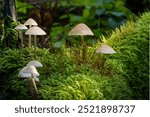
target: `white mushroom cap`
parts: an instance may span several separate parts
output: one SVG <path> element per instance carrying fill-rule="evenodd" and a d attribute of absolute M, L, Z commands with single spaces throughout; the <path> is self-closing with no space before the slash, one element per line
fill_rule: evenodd
<path fill-rule="evenodd" d="M 23 24 L 26 25 L 38 25 L 36 21 L 31 18 L 30 18 Z"/>
<path fill-rule="evenodd" d="M 35 60 L 31 61 L 26 65 L 29 66 L 40 67 L 44 67 L 43 66 L 39 61 Z"/>
<path fill-rule="evenodd" d="M 86 25 L 83 23 L 79 23 L 81 24 L 77 24 L 68 34 L 68 36 L 74 35 L 78 35 L 82 36 L 87 35 L 92 35 L 93 36 L 94 35 L 90 28 Z"/>
<path fill-rule="evenodd" d="M 34 80 L 38 82 L 39 82 L 39 78 L 35 76 L 34 75 Z"/>
<path fill-rule="evenodd" d="M 40 28 L 36 26 L 37 27 L 32 27 L 25 32 L 26 35 L 46 35 L 46 33 Z"/>
<path fill-rule="evenodd" d="M 29 29 L 23 24 L 19 24 L 18 26 L 13 29 L 22 30 Z"/>
<path fill-rule="evenodd" d="M 21 71 L 20 71 L 18 76 L 24 78 L 31 78 L 33 73 L 33 76 L 39 76 L 39 74 L 34 66 L 27 66 L 23 68 L 22 67 Z"/>
<path fill-rule="evenodd" d="M 96 53 L 109 54 L 113 54 L 117 52 L 113 49 L 113 48 L 106 44 L 101 45 L 97 50 Z"/>

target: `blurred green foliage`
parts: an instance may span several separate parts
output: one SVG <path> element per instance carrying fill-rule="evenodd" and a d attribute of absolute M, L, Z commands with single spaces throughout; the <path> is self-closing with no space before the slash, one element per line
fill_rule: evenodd
<path fill-rule="evenodd" d="M 139 13 L 142 13 L 146 11 L 150 10 L 150 0 L 126 0 L 125 3 L 126 3 L 126 7 L 130 9 L 134 14 L 139 15 Z"/>
<path fill-rule="evenodd" d="M 68 38 L 67 35 L 69 31 L 74 26 L 78 23 L 82 22 L 86 24 L 91 28 L 95 35 L 94 39 L 90 37 L 86 39 L 86 43 L 90 45 L 95 44 L 100 35 L 106 35 L 110 33 L 110 30 L 124 23 L 129 18 L 133 15 L 130 10 L 131 9 L 132 11 L 132 6 L 136 8 L 136 7 L 140 6 L 136 2 L 141 2 L 138 0 L 134 1 L 112 0 L 58 0 L 55 1 L 51 0 L 46 1 L 38 0 L 16 0 L 16 6 L 18 17 L 18 21 L 22 23 L 23 23 L 30 17 L 31 17 L 37 21 L 40 27 L 41 27 L 47 32 L 47 36 L 49 36 L 49 38 L 47 38 L 47 42 L 39 41 L 39 45 L 42 47 L 48 47 L 49 44 L 51 46 L 50 47 L 55 49 L 58 48 L 65 46 L 65 41 L 67 47 L 73 46 L 74 43 L 78 43 L 78 39 L 76 38 Z M 144 0 L 143 2 L 142 0 L 140 7 L 143 6 L 141 11 L 145 11 L 142 9 L 146 9 L 148 4 L 149 4 L 148 0 Z M 1 2 L 0 7 L 0 12 L 2 12 L 2 1 L 0 1 Z M 4 28 L 0 27 L 0 32 L 2 32 Z M 0 20 L 0 25 L 2 24 L 2 20 Z M 2 37 L 3 32 L 0 35 Z M 130 7 L 131 3 L 133 5 Z M 137 13 L 139 8 L 137 8 Z"/>
<path fill-rule="evenodd" d="M 69 30 L 71 30 L 73 26 L 74 26 L 77 24 L 82 22 L 86 24 L 91 28 L 95 35 L 95 38 L 85 39 L 88 40 L 88 44 L 91 44 L 96 43 L 97 39 L 100 35 L 106 35 L 106 32 L 109 33 L 110 29 L 113 29 L 118 26 L 122 24 L 126 21 L 126 20 L 132 13 L 125 7 L 124 6 L 124 2 L 120 0 L 96 0 L 88 1 L 72 0 L 70 3 L 70 5 L 66 4 L 66 6 L 65 6 L 68 10 L 66 14 L 63 14 L 60 16 L 58 21 L 65 21 L 67 18 L 68 22 L 65 25 L 60 23 L 56 21 L 56 23 L 54 22 L 51 32 L 51 39 L 55 46 L 55 42 L 56 43 L 58 44 L 58 41 L 63 43 L 61 43 L 59 43 L 59 47 L 60 46 L 64 43 L 61 41 L 67 39 L 66 35 L 68 34 Z M 76 39 L 72 38 L 69 41 L 72 45 Z M 59 35 L 61 35 L 61 39 L 60 37 Z M 61 27 L 60 28 L 60 29 L 57 28 Z"/>
<path fill-rule="evenodd" d="M 44 29 L 48 30 L 48 32 L 47 32 L 50 37 L 50 46 L 57 48 L 63 47 L 66 41 L 66 46 L 73 46 L 73 45 L 76 40 L 77 39 L 71 38 L 71 39 L 67 37 L 68 32 L 72 29 L 72 27 L 76 25 L 77 24 L 82 22 L 86 24 L 91 28 L 95 35 L 95 38 L 90 39 L 92 38 L 87 39 L 87 43 L 90 44 L 96 43 L 97 40 L 100 35 L 105 35 L 110 32 L 110 29 L 114 29 L 115 27 L 119 26 L 125 22 L 132 14 L 129 9 L 128 10 L 125 6 L 125 2 L 122 0 L 70 0 L 61 0 L 45 2 L 39 1 L 34 0 L 33 2 L 26 3 L 21 0 L 16 0 L 17 11 L 19 15 L 19 21 L 23 22 L 25 21 L 27 17 L 33 17 L 39 24 Z M 28 12 L 31 11 L 33 12 Z"/>

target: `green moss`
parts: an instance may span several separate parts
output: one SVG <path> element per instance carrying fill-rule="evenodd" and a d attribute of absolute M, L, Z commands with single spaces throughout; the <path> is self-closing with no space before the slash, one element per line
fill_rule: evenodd
<path fill-rule="evenodd" d="M 115 54 L 113 58 L 114 59 L 120 61 L 124 66 L 123 70 L 124 72 L 124 76 L 129 85 L 129 86 L 132 90 L 133 95 L 133 99 L 148 99 L 149 89 L 149 83 L 148 85 L 149 78 L 148 74 L 149 74 L 149 36 L 150 12 L 148 12 L 143 14 L 142 14 L 138 21 L 136 22 L 129 22 L 118 28 L 114 31 L 113 31 L 111 36 L 107 38 L 104 37 L 102 40 L 103 42 L 107 43 L 113 47 L 117 52 L 116 56 Z M 113 62 L 112 60 L 112 64 L 116 64 Z"/>
<path fill-rule="evenodd" d="M 17 40 L 18 38 L 18 34 L 16 30 L 14 29 L 18 24 L 19 23 L 15 21 L 10 17 L 6 17 L 8 18 L 7 21 L 9 21 L 7 26 L 4 26 L 4 29 L 3 36 L 0 41 L 0 47 L 3 48 L 7 48 L 5 47 L 12 48 L 17 48 L 18 47 L 17 43 L 18 45 L 18 40 Z"/>
<path fill-rule="evenodd" d="M 44 67 L 42 68 L 38 68 L 38 72 L 40 73 L 39 80 L 40 78 L 40 83 L 36 84 L 39 90 L 40 96 L 39 94 L 39 99 L 77 99 L 75 100 L 80 99 L 84 100 L 89 99 L 118 99 L 130 99 L 130 89 L 125 89 L 128 87 L 126 83 L 123 79 L 108 76 L 102 76 L 98 70 L 91 68 L 91 66 L 87 64 L 77 65 L 74 62 L 73 58 L 68 54 L 63 54 L 57 53 L 53 54 L 49 53 L 50 52 L 45 49 L 37 49 L 38 60 L 42 63 Z M 6 100 L 7 99 L 31 99 L 31 97 L 26 84 L 22 79 L 18 77 L 19 70 L 26 65 L 29 61 L 33 59 L 33 50 L 31 49 L 23 49 L 22 51 L 18 50 L 13 50 L 9 49 L 4 52 L 2 52 L 0 60 L 2 61 L 0 64 L 0 75 L 4 77 L 0 77 L 0 82 L 3 82 L 3 85 L 0 86 L 3 90 L 3 94 Z"/>

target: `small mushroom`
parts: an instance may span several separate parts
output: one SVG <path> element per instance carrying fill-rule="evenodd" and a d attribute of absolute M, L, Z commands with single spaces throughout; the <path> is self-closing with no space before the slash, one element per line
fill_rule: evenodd
<path fill-rule="evenodd" d="M 82 49 L 82 56 L 83 62 L 86 61 L 86 54 L 87 48 L 84 40 L 84 36 L 87 35 L 94 36 L 93 32 L 91 30 L 87 25 L 83 23 L 80 23 L 76 25 L 68 34 L 68 36 L 76 35 L 81 36 L 81 43 L 83 48 Z"/>
<path fill-rule="evenodd" d="M 25 25 L 21 24 L 20 24 L 16 27 L 14 28 L 19 31 L 19 36 L 21 40 L 21 46 L 23 49 L 23 37 L 22 30 L 24 30 L 28 29 Z"/>
<path fill-rule="evenodd" d="M 35 80 L 37 80 L 37 76 L 39 76 L 39 74 L 34 66 L 27 66 L 23 68 L 22 67 L 21 71 L 20 71 L 18 76 L 23 77 L 21 78 L 26 78 L 27 81 L 30 89 L 31 94 L 33 99 L 36 99 L 38 94 L 38 91 L 36 85 Z"/>
<path fill-rule="evenodd" d="M 117 52 L 113 49 L 113 48 L 106 44 L 101 45 L 97 50 L 96 53 L 107 54 L 113 54 Z"/>
<path fill-rule="evenodd" d="M 32 27 L 25 32 L 26 35 L 34 35 L 34 57 L 36 60 L 36 36 L 39 35 L 46 35 L 46 33 L 40 28 L 36 26 L 34 27 Z"/>
<path fill-rule="evenodd" d="M 102 44 L 97 50 L 96 53 L 101 54 L 101 56 L 101 63 L 98 63 L 98 65 L 100 68 L 104 68 L 104 65 L 106 61 L 106 57 L 105 59 L 104 55 L 102 55 L 103 54 L 115 54 L 116 52 L 113 48 L 106 44 Z"/>
<path fill-rule="evenodd" d="M 30 29 L 31 27 L 32 26 L 37 26 L 38 25 L 36 21 L 31 18 L 30 18 L 23 24 L 29 26 Z M 31 35 L 29 35 L 29 39 L 28 46 L 30 49 L 31 45 Z"/>
<path fill-rule="evenodd" d="M 93 32 L 91 30 L 87 25 L 83 23 L 80 23 L 76 25 L 68 34 L 68 36 L 76 35 L 81 36 L 89 35 L 94 36 Z"/>
<path fill-rule="evenodd" d="M 43 67 L 43 66 L 39 61 L 35 60 L 31 61 L 27 64 L 27 66 L 31 66 L 31 65 L 35 67 Z"/>
<path fill-rule="evenodd" d="M 27 66 L 23 68 L 20 70 L 20 71 L 18 76 L 24 78 L 31 78 L 33 76 L 39 76 L 39 74 L 34 66 Z"/>

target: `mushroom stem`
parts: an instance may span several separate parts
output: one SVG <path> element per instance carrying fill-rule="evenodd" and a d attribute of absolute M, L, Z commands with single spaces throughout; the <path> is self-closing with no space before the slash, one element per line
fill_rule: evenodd
<path fill-rule="evenodd" d="M 34 78 L 32 73 L 32 78 L 33 90 L 35 97 L 37 97 L 38 93 L 38 92 L 37 88 Z"/>
<path fill-rule="evenodd" d="M 31 35 L 29 33 L 29 38 L 28 47 L 31 48 Z M 31 25 L 29 25 L 29 28 L 31 28 Z"/>
<path fill-rule="evenodd" d="M 83 46 L 85 42 L 84 43 L 84 38 L 85 37 L 81 36 L 81 42 L 82 46 Z"/>
<path fill-rule="evenodd" d="M 84 38 L 85 37 L 81 36 L 81 40 L 82 48 L 82 62 L 85 63 L 86 59 L 87 49 L 86 42 L 85 44 Z"/>
<path fill-rule="evenodd" d="M 33 100 L 35 96 L 34 95 L 33 91 L 32 78 L 27 78 L 27 83 L 32 97 Z"/>
<path fill-rule="evenodd" d="M 34 35 L 34 59 L 36 59 L 36 44 L 37 46 L 36 41 L 36 35 Z"/>
<path fill-rule="evenodd" d="M 97 61 L 99 61 L 98 65 L 99 69 L 103 70 L 104 69 L 106 60 L 105 55 L 99 55 L 100 57 L 98 58 L 101 58 Z"/>
<path fill-rule="evenodd" d="M 103 70 L 104 69 L 106 60 L 105 55 L 101 54 L 97 54 L 99 55 L 96 55 L 94 59 L 96 60 L 94 61 L 93 62 L 93 67 L 98 69 L 102 70 L 101 72 L 103 72 Z"/>
<path fill-rule="evenodd" d="M 29 86 L 30 94 L 31 92 L 32 99 L 37 99 L 38 93 L 37 87 L 35 81 L 33 77 L 33 73 L 32 76 L 32 77 L 27 79 L 27 81 Z"/>
<path fill-rule="evenodd" d="M 23 37 L 21 29 L 19 32 L 19 36 L 21 40 L 21 48 L 23 48 Z"/>

